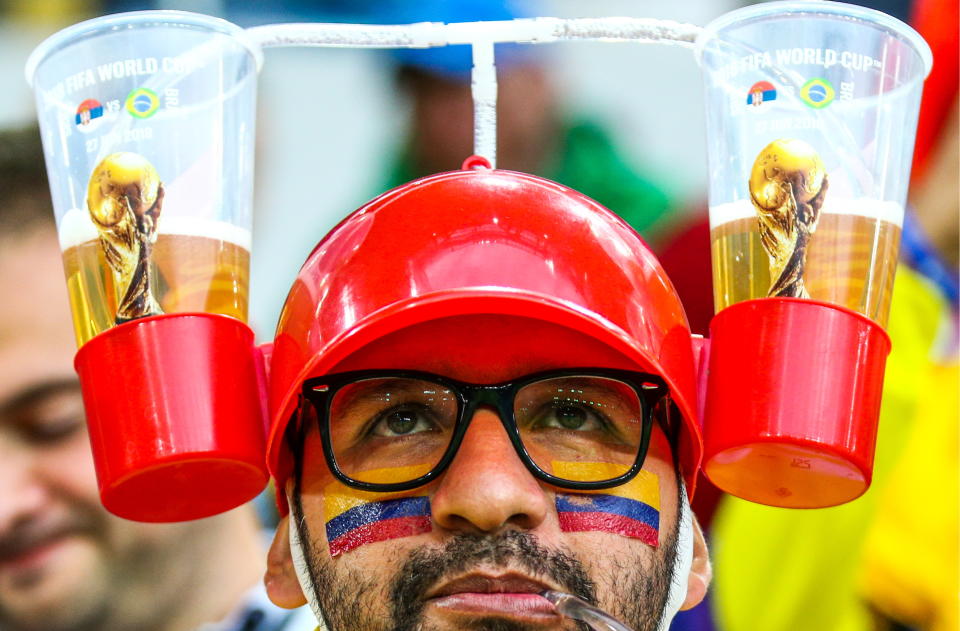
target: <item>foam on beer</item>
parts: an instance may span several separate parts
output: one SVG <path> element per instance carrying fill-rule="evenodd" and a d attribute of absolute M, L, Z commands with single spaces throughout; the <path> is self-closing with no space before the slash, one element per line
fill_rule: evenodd
<path fill-rule="evenodd" d="M 828 193 L 820 214 L 856 215 L 885 221 L 902 228 L 904 211 L 902 205 L 889 201 L 880 201 L 868 198 L 846 199 L 832 199 Z M 710 207 L 709 212 L 711 229 L 727 223 L 740 219 L 756 217 L 756 211 L 749 200 L 744 200 Z"/>
<path fill-rule="evenodd" d="M 252 239 L 250 230 L 245 229 L 226 222 L 194 217 L 172 216 L 161 216 L 158 223 L 158 234 L 193 236 L 229 242 L 249 251 Z M 58 232 L 61 250 L 65 251 L 70 248 L 98 239 L 99 235 L 96 227 L 85 210 L 74 208 L 65 213 L 59 223 Z"/>

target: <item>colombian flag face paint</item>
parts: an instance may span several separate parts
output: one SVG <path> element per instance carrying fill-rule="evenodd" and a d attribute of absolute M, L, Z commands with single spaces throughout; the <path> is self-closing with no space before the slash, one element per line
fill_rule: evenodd
<path fill-rule="evenodd" d="M 326 486 L 324 495 L 325 525 L 330 554 L 334 557 L 365 544 L 431 532 L 431 509 L 429 499 L 424 495 L 409 495 L 422 491 L 418 490 L 395 493 L 376 493 L 357 490 L 336 481 Z M 388 483 L 401 479 L 411 479 L 424 474 L 429 470 L 429 466 L 410 466 L 367 471 L 356 477 L 364 481 Z"/>
<path fill-rule="evenodd" d="M 583 532 L 588 531 L 609 532 L 636 539 L 654 547 L 659 546 L 659 518 L 660 500 L 658 475 L 643 469 L 631 481 L 620 486 L 602 490 L 576 493 L 558 492 L 555 497 L 561 532 Z M 554 475 L 569 479 L 609 479 L 622 474 L 627 469 L 622 465 L 607 463 L 575 462 L 562 462 L 554 461 L 553 466 Z"/>

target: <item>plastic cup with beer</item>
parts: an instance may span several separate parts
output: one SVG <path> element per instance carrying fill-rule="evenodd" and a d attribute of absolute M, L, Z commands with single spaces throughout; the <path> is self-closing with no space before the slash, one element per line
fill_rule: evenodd
<path fill-rule="evenodd" d="M 871 480 L 884 366 L 891 343 L 884 329 L 889 310 L 923 80 L 933 64 L 929 47 L 912 28 L 883 13 L 840 2 L 769 2 L 728 13 L 706 26 L 696 45 L 706 90 L 711 240 L 716 316 L 712 323 L 706 408 L 704 473 L 720 488 L 746 499 L 770 505 L 807 508 L 837 505 L 862 495 Z"/>
<path fill-rule="evenodd" d="M 79 352 L 75 361 L 83 393 L 102 500 L 109 511 L 140 521 L 171 521 L 198 518 L 226 510 L 252 498 L 265 486 L 263 431 L 252 330 L 246 325 L 252 214 L 253 155 L 256 79 L 263 55 L 238 26 L 212 17 L 176 11 L 147 11 L 113 15 L 86 21 L 52 35 L 32 53 L 25 71 L 34 90 Z"/>

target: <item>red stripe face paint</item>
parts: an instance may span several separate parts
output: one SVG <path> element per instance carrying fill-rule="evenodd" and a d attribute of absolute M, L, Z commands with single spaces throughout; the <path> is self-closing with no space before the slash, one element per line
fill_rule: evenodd
<path fill-rule="evenodd" d="M 339 482 L 333 482 L 326 487 L 324 496 L 325 528 L 330 554 L 334 557 L 363 545 L 426 533 L 432 530 L 431 509 L 429 499 L 424 495 L 410 495 L 411 492 L 389 493 L 376 493 L 357 490 L 346 486 Z M 411 479 L 423 474 L 429 467 L 415 466 L 373 470 L 363 473 L 362 480 L 373 482 L 390 482 L 400 479 Z"/>
<path fill-rule="evenodd" d="M 659 477 L 651 472 L 642 469 L 636 477 L 623 485 L 599 491 L 571 492 L 557 492 L 556 505 L 561 532 L 608 532 L 639 540 L 654 547 L 659 546 Z M 569 479 L 600 480 L 616 477 L 626 470 L 625 466 L 606 463 L 572 462 L 553 462 L 554 475 Z"/>

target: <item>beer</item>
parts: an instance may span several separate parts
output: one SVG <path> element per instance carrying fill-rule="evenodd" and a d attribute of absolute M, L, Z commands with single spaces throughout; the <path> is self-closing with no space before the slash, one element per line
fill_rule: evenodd
<path fill-rule="evenodd" d="M 832 203 L 828 200 L 823 209 L 817 229 L 810 237 L 803 274 L 803 283 L 811 299 L 834 303 L 866 315 L 882 326 L 886 326 L 898 253 L 903 212 L 898 204 L 868 200 L 840 200 Z M 715 307 L 717 312 L 739 301 L 767 296 L 771 286 L 770 259 L 761 241 L 759 222 L 750 201 L 744 201 L 711 208 L 711 238 Z"/>
<path fill-rule="evenodd" d="M 153 281 L 152 293 L 164 313 L 203 312 L 232 316 L 245 321 L 247 316 L 250 232 L 224 222 L 178 217 L 164 217 L 149 259 Z M 78 347 L 95 335 L 115 325 L 118 307 L 126 289 L 118 286 L 112 269 L 108 264 L 95 227 L 81 210 L 72 210 L 65 215 L 60 225 L 60 236 L 66 277 Z"/>

